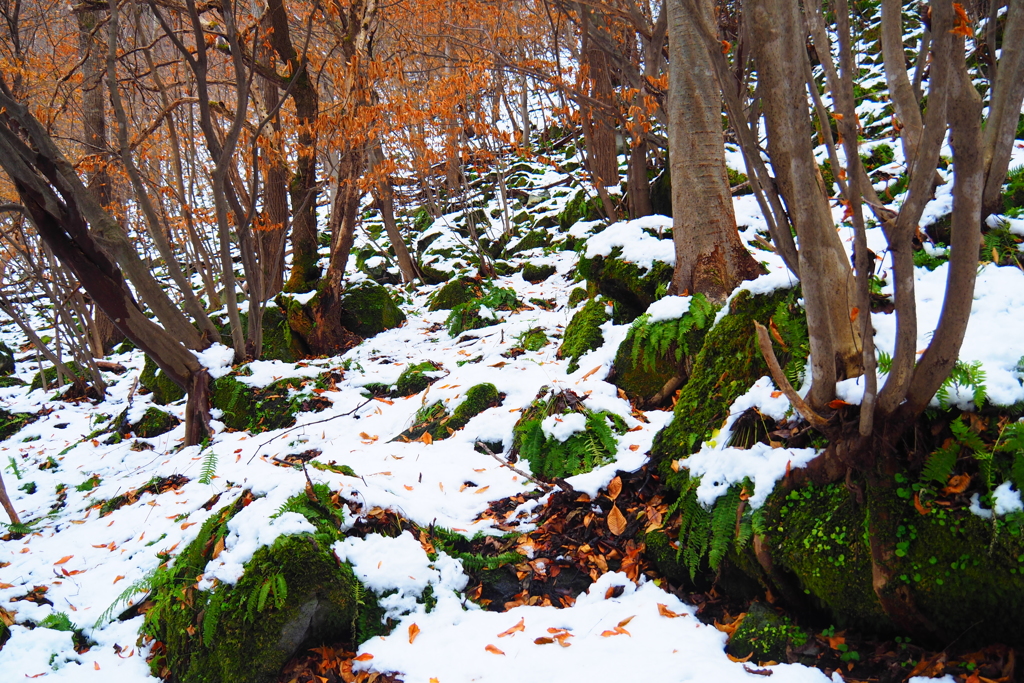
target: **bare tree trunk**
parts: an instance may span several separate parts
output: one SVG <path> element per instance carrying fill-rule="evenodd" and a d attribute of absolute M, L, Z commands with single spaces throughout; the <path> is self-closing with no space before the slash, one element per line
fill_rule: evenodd
<path fill-rule="evenodd" d="M 859 375 L 862 369 L 860 335 L 852 321 L 855 296 L 853 272 L 835 228 L 827 200 L 817 182 L 817 168 L 814 160 L 804 78 L 805 42 L 794 37 L 804 35 L 804 26 L 796 0 L 754 0 L 749 3 L 750 34 L 755 37 L 753 49 L 759 72 L 759 81 L 768 132 L 768 147 L 779 188 L 800 241 L 799 266 L 809 330 L 813 383 L 807 399 L 812 408 L 820 411 L 834 398 L 836 380 Z"/>
<path fill-rule="evenodd" d="M 923 121 L 918 101 L 908 75 L 903 41 L 902 6 L 901 0 L 882 0 L 881 40 L 883 53 L 885 77 L 895 113 L 901 126 L 900 134 L 906 160 L 915 158 L 923 126 Z"/>
<path fill-rule="evenodd" d="M 721 117 L 721 101 L 710 63 L 690 16 L 680 0 L 669 0 L 667 6 L 670 42 L 669 103 L 669 148 L 672 182 L 673 233 L 676 261 L 671 288 L 678 294 L 704 293 L 711 301 L 722 302 L 739 282 L 759 275 L 761 270 L 739 239 L 725 162 Z M 713 9 L 711 0 L 702 0 L 700 10 L 709 18 Z"/>
<path fill-rule="evenodd" d="M 582 52 L 590 83 L 589 99 L 584 99 L 580 104 L 582 119 L 588 146 L 589 166 L 596 185 L 601 187 L 618 186 L 619 178 L 614 123 L 605 108 L 610 109 L 614 107 L 610 68 L 608 56 L 590 37 L 589 33 L 593 28 L 589 8 L 582 8 L 581 15 Z"/>
<path fill-rule="evenodd" d="M 409 283 L 420 277 L 419 271 L 406 246 L 395 218 L 394 201 L 394 194 L 390 178 L 383 175 L 376 180 L 374 194 L 383 218 L 385 229 L 392 247 L 395 252 L 402 275 L 403 282 Z M 372 147 L 370 154 L 370 164 L 376 169 L 385 160 L 379 142 Z"/>
<path fill-rule="evenodd" d="M 1024 3 L 1020 0 L 1009 0 L 1006 21 L 1001 46 L 1001 54 L 993 87 L 988 121 L 984 134 L 984 150 L 985 184 L 983 200 L 983 216 L 1002 211 L 1001 197 L 1002 185 L 1006 177 L 1024 96 Z"/>

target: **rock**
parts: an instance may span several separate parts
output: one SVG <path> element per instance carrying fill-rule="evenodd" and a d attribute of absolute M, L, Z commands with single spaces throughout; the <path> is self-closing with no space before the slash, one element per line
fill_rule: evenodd
<path fill-rule="evenodd" d="M 230 374 L 212 381 L 210 395 L 211 406 L 222 411 L 221 419 L 227 427 L 236 430 L 244 430 L 256 433 L 290 427 L 295 423 L 295 415 L 299 412 L 319 412 L 332 405 L 329 400 L 310 393 L 293 393 L 292 388 L 301 388 L 306 379 L 284 378 L 262 388 L 250 387 Z"/>
<path fill-rule="evenodd" d="M 589 198 L 582 188 L 576 194 L 573 199 L 569 201 L 558 217 L 560 229 L 564 232 L 580 221 L 589 221 L 598 220 L 604 217 L 604 210 L 600 198 L 596 196 Z"/>
<path fill-rule="evenodd" d="M 613 318 L 617 325 L 630 322 L 646 311 L 650 304 L 659 299 L 671 279 L 673 267 L 661 261 L 655 261 L 651 270 L 644 270 L 635 264 L 618 258 L 621 250 L 616 247 L 607 258 L 597 256 L 593 259 L 581 258 L 578 267 L 579 273 L 587 280 L 591 287 L 614 302 Z"/>
<path fill-rule="evenodd" d="M 176 416 L 156 408 L 150 407 L 136 423 L 130 424 L 123 424 L 121 431 L 122 435 L 130 432 L 141 438 L 154 438 L 170 431 L 180 424 L 180 420 Z"/>
<path fill-rule="evenodd" d="M 449 415 L 443 403 L 438 402 L 420 409 L 415 419 L 415 424 L 394 439 L 410 441 L 421 439 L 423 435 L 429 433 L 431 441 L 443 440 L 462 428 L 474 417 L 489 408 L 500 405 L 503 397 L 492 383 L 477 384 L 468 389 L 462 403 Z"/>
<path fill-rule="evenodd" d="M 787 618 L 778 614 L 767 604 L 760 602 L 753 602 L 742 621 L 730 637 L 726 652 L 740 659 L 750 657 L 753 662 L 773 661 L 780 662 L 788 662 L 787 649 L 792 642 L 795 646 L 804 645 L 809 635 L 794 624 Z"/>
<path fill-rule="evenodd" d="M 514 255 L 533 249 L 545 247 L 550 243 L 550 234 L 545 230 L 531 230 L 525 234 L 522 238 L 515 242 L 509 244 L 505 249 L 504 258 L 509 258 Z"/>
<path fill-rule="evenodd" d="M 578 367 L 578 360 L 584 354 L 601 346 L 604 342 L 603 333 L 599 327 L 610 318 L 606 310 L 606 303 L 597 299 L 592 299 L 575 313 L 565 331 L 562 343 L 557 354 L 559 358 L 571 360 L 567 371 L 574 372 Z"/>
<path fill-rule="evenodd" d="M 450 310 L 459 304 L 468 302 L 483 297 L 483 291 L 480 281 L 469 277 L 459 277 L 448 282 L 433 294 L 428 307 L 428 311 Z"/>
<path fill-rule="evenodd" d="M 43 377 L 45 374 L 46 385 L 49 390 L 55 389 L 58 377 L 57 367 L 50 366 L 35 374 L 30 384 L 30 391 L 43 388 Z M 64 364 L 69 371 L 80 378 L 86 379 L 89 375 L 76 361 L 69 361 Z M 66 383 L 70 381 L 70 378 L 65 378 Z"/>
<path fill-rule="evenodd" d="M 555 265 L 536 265 L 529 263 L 524 265 L 521 275 L 523 279 L 533 284 L 537 284 L 546 280 L 557 271 Z"/>
<path fill-rule="evenodd" d="M 341 302 L 343 309 L 341 324 L 349 330 L 365 338 L 370 338 L 383 331 L 400 326 L 407 319 L 385 288 L 374 283 L 364 281 L 348 288 L 342 297 Z"/>
<path fill-rule="evenodd" d="M 261 359 L 268 360 L 278 360 L 288 363 L 293 363 L 310 355 L 302 336 L 293 332 L 289 324 L 288 316 L 285 308 L 280 305 L 276 307 L 266 307 L 263 316 L 263 346 Z M 278 297 L 283 300 L 288 297 L 282 295 Z"/>
<path fill-rule="evenodd" d="M 573 308 L 590 297 L 585 287 L 576 287 L 570 291 L 568 301 L 569 308 Z"/>
<path fill-rule="evenodd" d="M 395 389 L 392 393 L 392 397 L 405 397 L 420 393 L 437 379 L 423 373 L 433 373 L 438 371 L 442 368 L 429 360 L 421 363 L 407 366 L 403 371 L 396 382 Z"/>
<path fill-rule="evenodd" d="M 169 378 L 147 354 L 143 371 L 140 376 L 140 384 L 152 393 L 154 404 L 163 405 L 175 402 L 185 397 L 186 392 Z"/>

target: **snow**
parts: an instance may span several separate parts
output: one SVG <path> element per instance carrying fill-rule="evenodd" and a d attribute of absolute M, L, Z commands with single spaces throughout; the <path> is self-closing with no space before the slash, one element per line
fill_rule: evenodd
<path fill-rule="evenodd" d="M 679 319 L 689 311 L 690 303 L 693 297 L 687 296 L 666 296 L 650 305 L 645 313 L 649 316 L 647 322 L 650 324 L 663 321 Z"/>
<path fill-rule="evenodd" d="M 635 264 L 645 270 L 650 270 L 656 260 L 671 265 L 675 265 L 675 247 L 672 239 L 660 239 L 645 232 L 644 228 L 661 231 L 672 227 L 672 219 L 664 216 L 653 215 L 637 219 L 613 224 L 587 241 L 586 258 L 591 259 L 597 256 L 608 257 L 616 247 L 621 249 L 620 259 Z"/>
<path fill-rule="evenodd" d="M 575 412 L 564 415 L 551 415 L 545 418 L 541 424 L 542 431 L 546 437 L 555 439 L 560 442 L 564 442 L 575 433 L 585 431 L 586 425 L 586 414 Z"/>

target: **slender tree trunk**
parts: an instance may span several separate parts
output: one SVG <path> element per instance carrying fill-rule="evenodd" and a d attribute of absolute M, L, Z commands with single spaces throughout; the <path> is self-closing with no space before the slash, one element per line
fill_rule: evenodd
<path fill-rule="evenodd" d="M 402 274 L 403 282 L 409 283 L 421 276 L 418 269 L 407 248 L 395 218 L 394 201 L 394 194 L 390 178 L 382 174 L 375 182 L 374 195 L 382 215 L 388 237 L 394 251 Z M 376 169 L 385 160 L 379 142 L 372 147 L 370 154 L 370 164 Z"/>
<path fill-rule="evenodd" d="M 678 294 L 704 293 L 711 301 L 722 302 L 739 282 L 759 275 L 762 271 L 739 239 L 725 161 L 720 95 L 709 60 L 691 17 L 680 0 L 669 0 L 667 6 L 670 42 L 669 103 L 669 151 L 672 182 L 673 235 L 677 257 L 671 287 Z M 709 18 L 713 10 L 711 0 L 702 0 L 700 10 Z"/>
<path fill-rule="evenodd" d="M 995 213 L 1001 213 L 1003 209 L 1001 199 L 1002 185 L 1006 177 L 1024 97 L 1024 3 L 1020 0 L 1009 0 L 1006 21 L 1001 46 L 1001 54 L 992 91 L 992 96 L 988 120 L 984 134 L 984 162 L 986 176 L 983 200 L 983 216 Z"/>
<path fill-rule="evenodd" d="M 596 185 L 601 187 L 618 186 L 619 177 L 614 123 L 605 108 L 612 109 L 615 103 L 608 56 L 590 37 L 590 31 L 594 30 L 590 8 L 582 8 L 581 44 L 584 63 L 587 69 L 590 83 L 589 98 L 580 103 L 584 129 L 588 145 L 589 166 Z"/>
<path fill-rule="evenodd" d="M 901 126 L 900 134 L 906 160 L 915 158 L 923 126 L 923 121 L 918 101 L 908 75 L 904 45 L 901 0 L 882 0 L 881 40 L 883 53 L 885 77 L 895 112 Z"/>

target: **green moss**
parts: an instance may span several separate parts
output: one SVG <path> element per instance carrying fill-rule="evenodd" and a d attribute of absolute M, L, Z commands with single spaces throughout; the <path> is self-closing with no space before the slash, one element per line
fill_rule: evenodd
<path fill-rule="evenodd" d="M 331 404 L 329 400 L 303 393 L 293 394 L 291 389 L 300 387 L 304 382 L 297 379 L 283 379 L 262 388 L 251 387 L 237 380 L 235 376 L 228 375 L 212 381 L 210 396 L 211 406 L 222 411 L 221 421 L 230 429 L 258 432 L 287 428 L 295 424 L 295 414 L 301 411 L 319 412 Z"/>
<path fill-rule="evenodd" d="M 362 282 L 350 287 L 342 297 L 341 302 L 343 309 L 340 322 L 347 329 L 365 338 L 369 338 L 383 331 L 400 326 L 407 319 L 385 288 L 372 282 Z"/>
<path fill-rule="evenodd" d="M 562 344 L 558 351 L 558 357 L 571 360 L 567 372 L 574 372 L 578 367 L 578 360 L 584 354 L 601 346 L 604 342 L 603 333 L 599 327 L 611 318 L 606 311 L 606 303 L 597 299 L 592 299 L 578 311 L 574 315 L 565 331 Z"/>
<path fill-rule="evenodd" d="M 557 271 L 555 265 L 535 265 L 531 263 L 526 263 L 521 273 L 523 279 L 533 284 L 537 284 L 546 280 Z"/>
<path fill-rule="evenodd" d="M 536 352 L 548 344 L 548 338 L 543 328 L 535 327 L 523 333 L 516 339 L 519 346 L 527 351 Z"/>
<path fill-rule="evenodd" d="M 604 216 L 602 203 L 599 197 L 588 198 L 586 193 L 582 188 L 566 205 L 558 217 L 560 229 L 564 232 L 580 221 L 586 221 L 599 220 Z"/>
<path fill-rule="evenodd" d="M 477 329 L 495 324 L 498 320 L 494 312 L 500 310 L 509 311 L 513 310 L 521 305 L 517 298 L 514 290 L 510 288 L 491 287 L 487 294 L 482 298 L 456 305 L 452 310 L 445 322 L 449 335 L 455 337 L 467 330 Z M 485 317 L 481 314 L 481 308 L 486 308 L 492 315 Z"/>
<path fill-rule="evenodd" d="M 822 487 L 809 486 L 784 495 L 780 493 L 770 496 L 763 509 L 763 525 L 765 540 L 770 545 L 774 562 L 797 577 L 803 589 L 831 613 L 840 627 L 852 626 L 869 630 L 890 631 L 892 626 L 879 605 L 872 586 L 870 552 L 865 539 L 865 508 L 859 505 L 843 484 L 834 484 Z"/>
<path fill-rule="evenodd" d="M 866 171 L 871 172 L 881 166 L 891 163 L 894 158 L 894 151 L 891 145 L 883 143 L 873 146 L 868 154 L 861 154 L 861 159 Z"/>
<path fill-rule="evenodd" d="M 165 405 L 179 400 L 185 397 L 185 391 L 170 379 L 147 354 L 143 370 L 140 376 L 140 384 L 153 393 L 153 401 L 159 405 Z"/>
<path fill-rule="evenodd" d="M 728 303 L 729 311 L 708 333 L 694 361 L 693 368 L 676 404 L 673 420 L 656 436 L 652 451 L 652 459 L 658 464 L 689 456 L 724 420 L 733 401 L 748 390 L 758 378 L 769 372 L 758 348 L 753 323 L 754 319 L 766 325 L 773 320 L 785 344 L 785 348 L 776 344 L 776 353 L 790 380 L 797 384 L 805 363 L 807 352 L 806 325 L 803 310 L 796 305 L 799 289 L 788 289 L 762 295 L 754 295 L 743 289 Z"/>
<path fill-rule="evenodd" d="M 544 230 L 534 230 L 528 232 L 518 241 L 505 248 L 505 258 L 533 249 L 542 248 L 548 245 L 550 240 L 550 234 Z"/>
<path fill-rule="evenodd" d="M 126 426 L 125 434 L 129 431 L 141 438 L 152 438 L 166 433 L 170 431 L 180 424 L 180 420 L 171 414 L 156 408 L 150 407 L 145 412 L 142 418 L 138 422 Z"/>
<path fill-rule="evenodd" d="M 452 277 L 453 273 L 452 271 L 440 269 L 433 266 L 433 262 L 428 262 L 424 258 L 419 264 L 419 269 L 426 284 L 434 285 L 446 282 Z"/>
<path fill-rule="evenodd" d="M 45 375 L 47 388 L 52 389 L 56 388 L 58 374 L 56 366 L 50 366 L 35 374 L 30 384 L 30 391 L 43 388 L 43 375 Z M 76 361 L 70 361 L 64 364 L 69 371 L 80 378 L 87 378 L 88 374 Z M 70 378 L 65 378 L 65 382 L 70 381 Z"/>
<path fill-rule="evenodd" d="M 15 369 L 14 351 L 8 346 L 2 342 L 0 342 L 0 376 L 10 375 Z"/>
<path fill-rule="evenodd" d="M 228 535 L 227 522 L 252 498 L 247 494 L 206 521 L 196 540 L 185 548 L 170 568 L 159 570 L 152 580 L 152 608 L 147 612 L 143 630 L 164 645 L 150 663 L 154 674 L 185 683 L 264 683 L 275 679 L 284 663 L 301 647 L 344 641 L 357 643 L 381 631 L 379 609 L 357 581 L 348 565 L 338 563 L 329 545 L 341 537 L 336 525 L 340 512 L 334 509 L 327 486 L 317 484 L 315 504 L 300 494 L 281 509 L 302 513 L 318 528 L 316 533 L 280 537 L 273 545 L 259 549 L 247 564 L 240 580 L 234 585 L 220 584 L 210 591 L 198 591 L 194 585 L 214 553 L 219 540 Z"/>
<path fill-rule="evenodd" d="M 787 662 L 787 647 L 791 644 L 798 646 L 807 642 L 808 634 L 793 624 L 789 618 L 779 615 L 769 606 L 761 602 L 755 602 L 751 606 L 740 624 L 730 637 L 728 645 L 728 652 L 735 657 L 742 658 L 751 657 L 755 662 L 768 661 Z"/>
<path fill-rule="evenodd" d="M 476 385 L 467 390 L 464 401 L 449 415 L 443 403 L 439 402 L 421 408 L 414 419 L 413 426 L 401 433 L 395 440 L 410 441 L 420 439 L 427 432 L 433 441 L 446 439 L 456 431 L 463 428 L 472 418 L 489 408 L 500 405 L 502 397 L 493 384 L 485 383 Z"/>
<path fill-rule="evenodd" d="M 450 281 L 434 293 L 430 300 L 428 310 L 432 311 L 443 310 L 450 310 L 459 304 L 466 303 L 483 296 L 483 290 L 480 282 L 474 278 L 466 277 L 460 277 Z"/>
<path fill-rule="evenodd" d="M 400 375 L 396 383 L 396 387 L 393 395 L 397 397 L 402 397 L 414 395 L 419 393 L 436 380 L 423 374 L 428 372 L 432 373 L 437 371 L 441 368 L 429 360 L 421 363 L 407 366 Z"/>
<path fill-rule="evenodd" d="M 589 294 L 585 287 L 578 287 L 571 290 L 569 294 L 568 303 L 569 307 L 573 308 L 583 301 L 589 298 Z"/>
<path fill-rule="evenodd" d="M 599 292 L 613 301 L 615 305 L 613 315 L 616 325 L 631 322 L 646 311 L 649 306 L 661 296 L 671 278 L 673 268 L 666 263 L 655 261 L 651 270 L 644 270 L 635 264 L 620 259 L 621 249 L 615 248 L 608 258 L 598 256 L 592 259 L 581 258 L 578 267 L 580 273 Z"/>
<path fill-rule="evenodd" d="M 294 333 L 290 325 L 288 311 L 279 306 L 266 308 L 263 315 L 263 346 L 261 358 L 266 359 L 279 360 L 287 363 L 291 363 L 309 356 L 309 351 L 300 335 Z"/>
<path fill-rule="evenodd" d="M 717 310 L 702 294 L 693 296 L 689 310 L 680 319 L 659 321 L 652 324 L 648 323 L 649 316 L 645 314 L 635 320 L 627 336 L 616 353 L 612 383 L 622 389 L 631 399 L 647 402 L 661 391 L 669 380 L 675 377 L 685 377 L 694 357 L 701 348 L 704 338 Z"/>
<path fill-rule="evenodd" d="M 12 413 L 0 408 L 0 441 L 6 440 L 18 432 L 24 427 L 37 419 L 35 415 L 24 413 Z"/>

